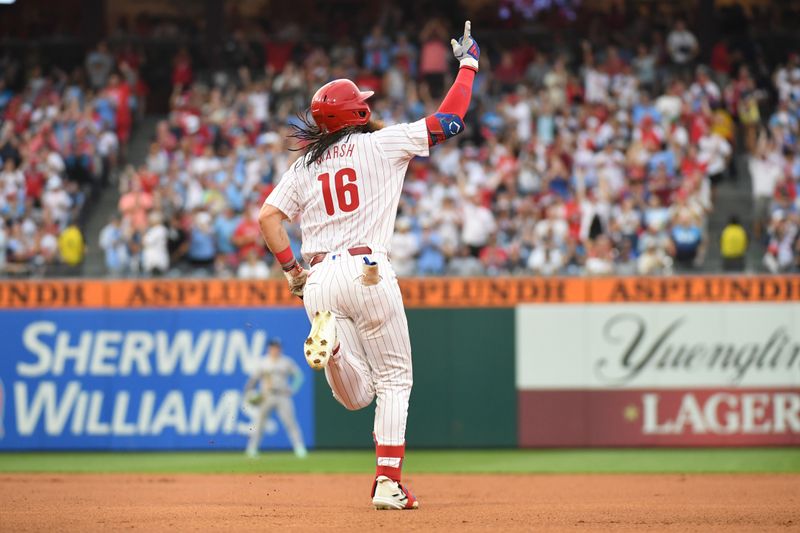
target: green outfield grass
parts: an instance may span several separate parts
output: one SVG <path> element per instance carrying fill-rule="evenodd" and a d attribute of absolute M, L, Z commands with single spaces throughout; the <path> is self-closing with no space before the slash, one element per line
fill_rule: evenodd
<path fill-rule="evenodd" d="M 651 449 L 579 450 L 493 450 L 409 451 L 404 465 L 407 473 L 766 473 L 800 473 L 800 448 L 748 448 L 744 449 Z M 370 470 L 375 461 L 371 451 L 312 451 L 306 459 L 301 460 L 286 452 L 266 452 L 256 459 L 247 459 L 242 454 L 229 452 L 75 453 L 48 452 L 36 453 L 0 453 L 0 472 L 162 473 L 360 473 Z"/>

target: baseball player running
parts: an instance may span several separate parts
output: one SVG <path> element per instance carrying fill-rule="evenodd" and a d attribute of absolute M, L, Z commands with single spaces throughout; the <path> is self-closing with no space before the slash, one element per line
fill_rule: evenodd
<path fill-rule="evenodd" d="M 257 457 L 260 443 L 263 436 L 264 426 L 274 409 L 282 423 L 293 446 L 296 457 L 304 458 L 307 454 L 301 431 L 296 418 L 293 396 L 302 385 L 304 378 L 301 370 L 293 360 L 282 352 L 282 344 L 280 338 L 272 338 L 269 343 L 267 356 L 255 368 L 245 387 L 244 398 L 257 409 L 254 428 L 249 437 L 246 453 L 249 457 Z M 261 390 L 256 390 L 257 384 Z"/>
<path fill-rule="evenodd" d="M 376 509 L 417 509 L 418 500 L 401 483 L 407 413 L 412 382 L 412 359 L 407 322 L 397 279 L 387 255 L 407 166 L 414 156 L 429 156 L 429 148 L 462 132 L 480 54 L 467 20 L 462 38 L 451 40 L 452 49 L 461 66 L 456 79 L 437 112 L 414 123 L 384 127 L 372 119 L 367 100 L 374 92 L 360 91 L 351 80 L 337 79 L 321 87 L 312 98 L 310 110 L 313 121 L 307 119 L 294 137 L 306 142 L 304 155 L 283 176 L 261 209 L 259 221 L 266 244 L 282 265 L 292 293 L 302 297 L 312 328 L 303 350 L 311 368 L 324 370 L 335 399 L 350 411 L 364 408 L 377 398 L 373 431 L 376 450 L 376 475 L 372 489 L 372 502 Z M 294 258 L 282 221 L 300 216 L 303 257 L 311 267 L 308 272 Z"/>

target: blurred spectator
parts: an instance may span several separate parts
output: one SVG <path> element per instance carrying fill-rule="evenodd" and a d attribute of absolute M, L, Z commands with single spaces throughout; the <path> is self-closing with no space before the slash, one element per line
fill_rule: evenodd
<path fill-rule="evenodd" d="M 451 55 L 448 33 L 442 24 L 438 19 L 431 19 L 424 25 L 420 33 L 419 40 L 421 44 L 419 72 L 430 94 L 434 99 L 439 98 L 443 95 L 445 80 L 445 75 L 449 72 Z"/>
<path fill-rule="evenodd" d="M 666 221 L 656 219 L 647 224 L 646 231 L 638 238 L 640 254 L 652 247 L 658 255 L 665 254 L 670 256 L 674 255 L 673 243 L 669 236 L 664 229 Z"/>
<path fill-rule="evenodd" d="M 773 157 L 769 157 L 769 145 L 765 139 L 755 154 L 749 157 L 749 168 L 752 184 L 752 190 L 754 201 L 754 226 L 753 230 L 755 239 L 761 239 L 764 233 L 764 229 L 770 217 L 770 209 L 776 185 L 783 175 L 779 162 Z"/>
<path fill-rule="evenodd" d="M 76 270 L 83 262 L 85 254 L 85 246 L 83 236 L 80 230 L 75 224 L 70 224 L 59 236 L 57 242 L 59 257 L 64 264 L 71 268 L 69 272 L 75 274 Z"/>
<path fill-rule="evenodd" d="M 431 221 L 425 220 L 422 224 L 422 233 L 419 240 L 419 251 L 417 263 L 417 272 L 422 275 L 444 275 L 446 264 L 446 259 L 443 250 L 443 239 L 440 233 L 436 232 Z"/>
<path fill-rule="evenodd" d="M 144 273 L 150 275 L 161 275 L 167 272 L 169 268 L 168 239 L 168 229 L 163 225 L 160 213 L 151 213 L 149 217 L 149 227 L 144 233 L 142 237 L 142 268 Z"/>
<path fill-rule="evenodd" d="M 510 257 L 508 252 L 501 246 L 497 245 L 497 235 L 491 235 L 486 246 L 481 249 L 479 258 L 483 266 L 484 271 L 487 275 L 494 276 L 502 275 L 510 270 Z"/>
<path fill-rule="evenodd" d="M 196 269 L 197 273 L 202 273 L 209 274 L 214 265 L 216 254 L 216 249 L 213 230 L 211 223 L 211 215 L 204 211 L 200 211 L 195 214 L 193 224 L 189 236 L 189 245 L 187 253 L 187 257 L 190 265 Z M 249 250 L 255 247 L 247 245 L 240 246 L 240 253 L 246 255 Z"/>
<path fill-rule="evenodd" d="M 657 241 L 655 239 L 646 241 L 644 250 L 639 257 L 637 264 L 637 270 L 640 275 L 663 275 L 672 273 L 672 259 L 667 255 L 662 247 L 659 247 Z"/>
<path fill-rule="evenodd" d="M 499 63 L 493 72 L 493 78 L 500 86 L 500 90 L 505 93 L 512 93 L 516 90 L 522 74 L 519 70 L 513 55 L 510 51 L 505 51 L 501 54 Z"/>
<path fill-rule="evenodd" d="M 796 214 L 788 214 L 778 210 L 772 213 L 772 219 L 768 230 L 769 234 L 769 242 L 763 261 L 768 271 L 772 273 L 795 272 L 800 269 L 799 257 L 800 259 L 800 240 L 797 235 L 800 231 L 800 217 Z"/>
<path fill-rule="evenodd" d="M 76 266 L 76 264 L 70 264 L 71 257 L 67 256 L 60 256 L 59 239 L 67 239 L 75 236 L 71 226 L 59 235 L 58 228 L 55 224 L 50 224 L 44 226 L 38 233 L 36 237 L 36 244 L 39 254 L 35 264 L 40 271 L 44 271 L 47 267 L 56 265 L 59 259 L 65 264 L 69 266 Z"/>
<path fill-rule="evenodd" d="M 751 153 L 756 150 L 758 135 L 761 123 L 760 101 L 764 99 L 765 92 L 758 90 L 747 66 L 743 65 L 739 70 L 739 78 L 726 89 L 726 97 L 730 108 L 734 113 L 738 114 L 738 118 L 743 130 L 743 134 L 746 150 Z"/>
<path fill-rule="evenodd" d="M 632 61 L 632 65 L 634 69 L 634 73 L 639 85 L 643 90 L 652 91 L 655 87 L 657 79 L 657 58 L 653 52 L 644 43 L 640 43 L 637 47 L 636 56 Z"/>
<path fill-rule="evenodd" d="M 638 270 L 638 265 L 632 242 L 629 240 L 625 240 L 620 244 L 618 253 L 616 257 L 614 274 L 626 276 L 632 276 L 637 274 Z"/>
<path fill-rule="evenodd" d="M 50 214 L 55 222 L 61 227 L 65 227 L 70 218 L 70 210 L 72 206 L 72 200 L 64 188 L 63 181 L 59 176 L 53 176 L 48 179 L 46 189 L 42 195 L 41 200 L 42 205 Z"/>
<path fill-rule="evenodd" d="M 264 253 L 264 246 L 260 228 L 258 221 L 258 215 L 259 207 L 255 206 L 251 206 L 246 209 L 232 236 L 232 243 L 236 246 L 239 259 L 244 260 L 250 252 L 256 253 L 259 257 L 263 257 Z"/>
<path fill-rule="evenodd" d="M 390 43 L 388 38 L 384 34 L 381 25 L 375 25 L 372 29 L 371 33 L 365 38 L 362 45 L 364 52 L 364 59 L 363 64 L 365 68 L 378 73 L 382 73 L 388 69 L 390 57 Z"/>
<path fill-rule="evenodd" d="M 189 237 L 189 233 L 186 229 L 180 213 L 176 212 L 172 216 L 167 226 L 168 238 L 167 245 L 169 256 L 169 264 L 174 267 L 181 265 L 188 252 L 190 244 Z"/>
<path fill-rule="evenodd" d="M 738 216 L 732 215 L 729 219 L 727 224 L 721 234 L 720 243 L 721 255 L 723 259 L 723 271 L 738 272 L 745 270 L 745 258 L 748 245 L 748 240 L 746 232 L 740 223 Z"/>
<path fill-rule="evenodd" d="M 711 79 L 709 69 L 701 65 L 695 70 L 695 79 L 688 90 L 693 103 L 700 104 L 707 102 L 712 108 L 721 101 L 722 94 L 718 85 Z"/>
<path fill-rule="evenodd" d="M 270 274 L 269 268 L 263 260 L 263 259 L 259 257 L 255 250 L 251 249 L 247 254 L 245 261 L 238 266 L 237 277 L 241 279 L 249 279 L 253 280 L 258 279 L 268 279 Z"/>
<path fill-rule="evenodd" d="M 128 254 L 127 241 L 121 227 L 121 218 L 117 215 L 113 215 L 107 224 L 101 231 L 99 237 L 99 247 L 104 250 L 105 258 L 105 265 L 109 273 L 113 276 L 118 276 L 124 273 L 128 266 L 129 259 Z"/>
<path fill-rule="evenodd" d="M 701 137 L 698 142 L 699 148 L 698 161 L 705 166 L 705 171 L 708 173 L 712 186 L 718 185 L 722 180 L 726 172 L 732 153 L 732 148 L 729 142 L 723 137 L 713 132 Z"/>
<path fill-rule="evenodd" d="M 237 216 L 234 210 L 229 206 L 223 209 L 221 214 L 217 216 L 214 223 L 214 227 L 216 242 L 216 246 L 219 253 L 226 257 L 229 263 L 236 263 L 237 255 L 237 248 L 233 241 L 234 236 L 242 221 L 241 217 Z"/>
<path fill-rule="evenodd" d="M 491 235 L 495 232 L 496 228 L 495 220 L 491 211 L 487 208 L 480 204 L 480 193 L 472 190 L 472 194 L 468 193 L 463 209 L 462 239 L 469 249 L 471 254 L 475 257 L 479 257 L 482 248 L 488 244 Z"/>
<path fill-rule="evenodd" d="M 452 276 L 463 276 L 465 277 L 482 275 L 484 271 L 481 263 L 477 257 L 473 256 L 468 246 L 461 246 L 455 257 L 450 261 L 449 268 L 447 273 Z"/>
<path fill-rule="evenodd" d="M 548 93 L 548 97 L 547 101 L 552 108 L 557 109 L 561 109 L 566 103 L 566 91 L 568 76 L 565 66 L 564 59 L 559 57 L 544 78 L 544 85 L 547 89 Z"/>
<path fill-rule="evenodd" d="M 694 34 L 687 29 L 685 21 L 678 19 L 672 30 L 667 37 L 667 49 L 673 63 L 679 67 L 685 67 L 691 64 L 699 52 L 699 44 Z"/>
<path fill-rule="evenodd" d="M 131 97 L 131 89 L 126 81 L 121 78 L 118 74 L 111 74 L 105 91 L 105 95 L 110 101 L 111 106 L 115 109 L 114 121 L 115 121 L 117 137 L 115 145 L 125 146 L 129 140 L 132 123 L 132 115 L 130 107 Z M 107 143 L 112 141 L 108 139 Z"/>
<path fill-rule="evenodd" d="M 419 243 L 417 237 L 411 230 L 411 222 L 408 218 L 399 217 L 396 223 L 396 230 L 392 237 L 391 243 L 393 267 L 398 276 L 413 276 L 416 270 L 416 258 L 419 251 Z"/>
<path fill-rule="evenodd" d="M 90 83 L 92 89 L 97 90 L 103 88 L 106 84 L 114 66 L 114 60 L 108 49 L 106 42 L 100 42 L 93 51 L 86 56 L 85 65 Z"/>
<path fill-rule="evenodd" d="M 148 213 L 153 207 L 153 197 L 151 193 L 143 189 L 140 175 L 134 175 L 130 183 L 130 190 L 121 196 L 119 202 L 119 209 L 122 214 L 124 224 L 138 231 L 142 231 L 148 226 Z"/>
<path fill-rule="evenodd" d="M 528 257 L 527 268 L 535 274 L 548 276 L 558 274 L 564 265 L 564 258 L 562 253 L 559 248 L 554 243 L 549 234 L 539 241 Z"/>
<path fill-rule="evenodd" d="M 679 264 L 686 267 L 693 266 L 702 245 L 702 234 L 701 230 L 692 219 L 688 213 L 682 212 L 677 216 L 677 221 L 673 226 L 670 234 L 675 252 L 675 261 Z"/>
<path fill-rule="evenodd" d="M 193 79 L 192 59 L 187 48 L 185 47 L 181 47 L 173 60 L 172 76 L 171 76 L 173 87 L 177 87 L 178 89 L 189 86 Z"/>
<path fill-rule="evenodd" d="M 590 247 L 586 261 L 586 273 L 589 275 L 611 275 L 614 271 L 614 251 L 612 247 L 610 239 L 605 235 L 600 235 L 594 242 L 590 242 Z"/>
<path fill-rule="evenodd" d="M 401 33 L 395 38 L 395 43 L 391 51 L 391 55 L 393 63 L 399 69 L 408 77 L 415 77 L 417 73 L 417 64 L 418 54 L 416 46 L 411 42 L 405 33 Z"/>
<path fill-rule="evenodd" d="M 724 84 L 728 82 L 732 67 L 732 59 L 728 39 L 722 38 L 715 43 L 711 51 L 710 63 L 710 67 L 716 77 L 718 82 Z"/>

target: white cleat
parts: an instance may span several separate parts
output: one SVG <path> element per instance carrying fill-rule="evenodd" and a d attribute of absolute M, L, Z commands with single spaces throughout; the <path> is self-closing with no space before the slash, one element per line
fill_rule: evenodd
<path fill-rule="evenodd" d="M 419 506 L 417 499 L 404 487 L 399 483 L 385 476 L 378 476 L 375 482 L 375 485 L 372 502 L 376 510 L 396 510 L 417 509 Z"/>
<path fill-rule="evenodd" d="M 325 368 L 335 347 L 337 346 L 338 342 L 336 330 L 336 320 L 331 311 L 316 312 L 312 322 L 311 329 L 308 337 L 305 342 L 304 349 L 304 354 L 307 362 L 312 369 L 317 370 L 321 370 Z"/>

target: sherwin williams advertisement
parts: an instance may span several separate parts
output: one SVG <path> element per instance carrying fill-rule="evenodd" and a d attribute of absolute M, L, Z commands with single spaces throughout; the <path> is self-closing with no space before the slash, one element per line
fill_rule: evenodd
<path fill-rule="evenodd" d="M 242 449 L 253 426 L 248 410 L 243 409 L 242 391 L 253 365 L 266 353 L 268 340 L 275 335 L 282 338 L 286 354 L 295 359 L 306 374 L 305 384 L 294 398 L 298 419 L 308 445 L 314 444 L 312 377 L 300 351 L 308 326 L 303 309 L 285 309 L 88 310 L 0 311 L 0 329 L 3 333 L 0 351 L 0 414 L 0 449 Z M 274 432 L 263 440 L 264 448 L 291 448 L 283 431 L 274 431 L 276 424 L 266 424 Z"/>

